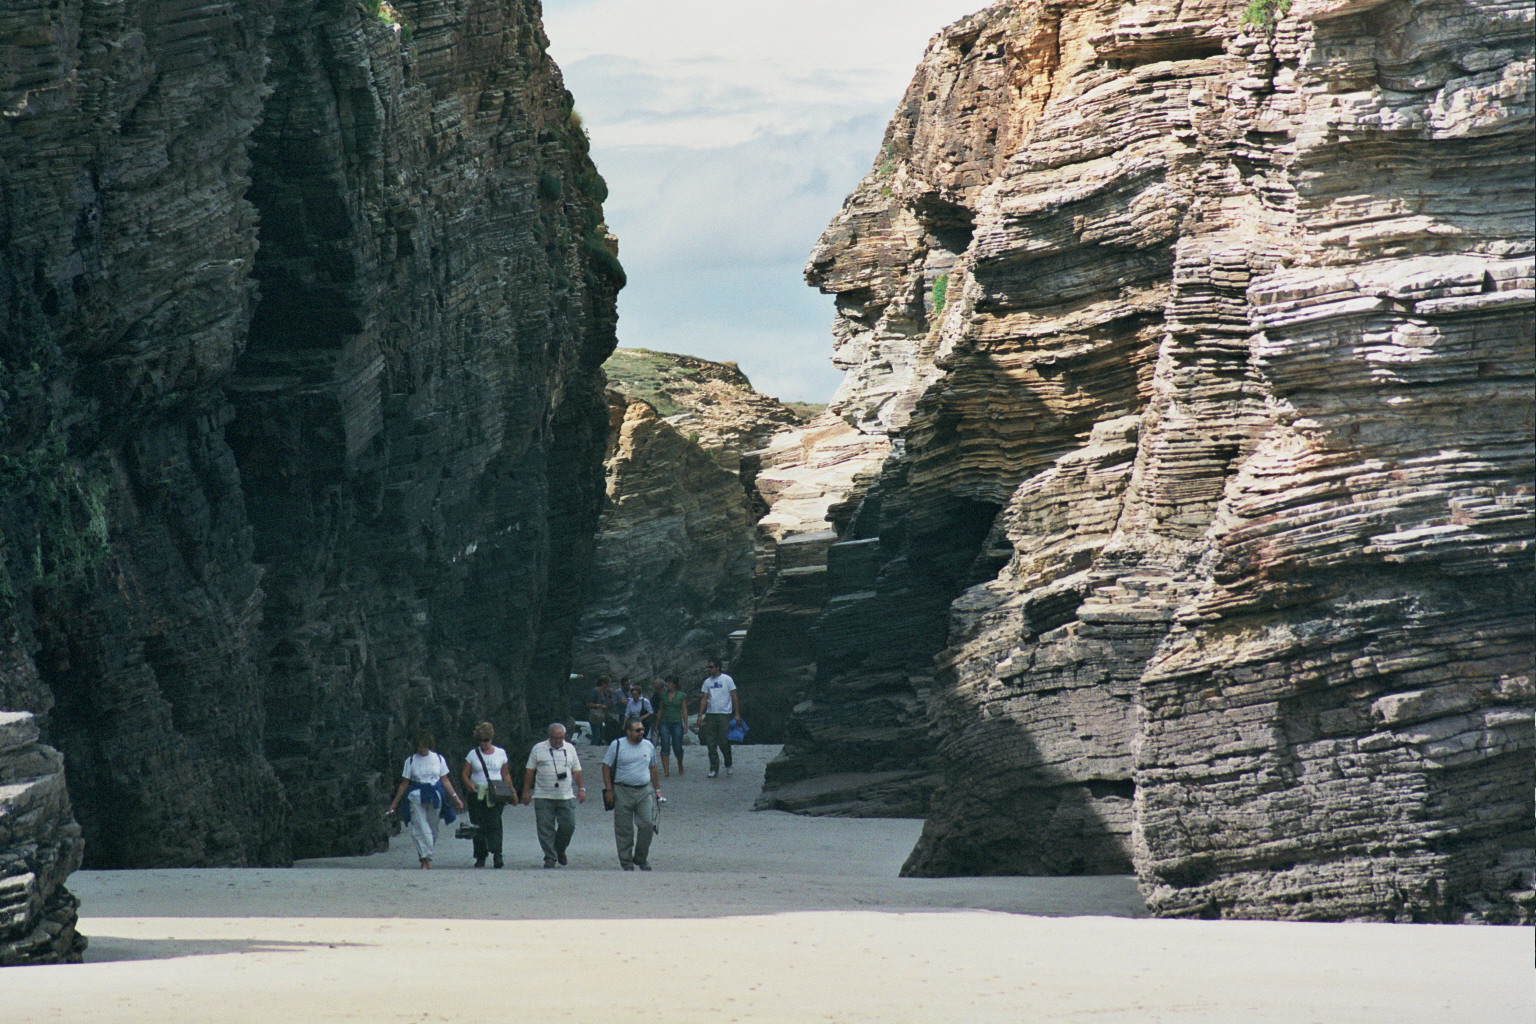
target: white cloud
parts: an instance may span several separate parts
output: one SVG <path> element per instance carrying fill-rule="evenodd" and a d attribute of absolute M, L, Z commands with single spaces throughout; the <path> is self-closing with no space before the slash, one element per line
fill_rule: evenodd
<path fill-rule="evenodd" d="M 950 21 L 986 6 L 981 0 L 678 0 L 545 0 L 545 22 L 552 48 L 592 139 L 594 158 L 611 187 L 607 210 L 631 282 L 620 297 L 620 343 L 738 361 L 761 389 L 787 399 L 826 400 L 839 378 L 830 365 L 831 302 L 808 289 L 800 276 L 804 260 L 825 224 L 874 159 L 885 123 L 895 108 L 930 37 Z"/>

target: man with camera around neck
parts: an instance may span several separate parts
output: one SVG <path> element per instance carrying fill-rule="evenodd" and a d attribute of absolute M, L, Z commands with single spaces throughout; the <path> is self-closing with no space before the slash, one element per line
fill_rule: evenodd
<path fill-rule="evenodd" d="M 530 751 L 526 764 L 522 803 L 534 803 L 537 835 L 544 857 L 543 867 L 547 869 L 566 865 L 568 860 L 566 852 L 575 829 L 575 805 L 585 801 L 586 796 L 580 759 L 573 744 L 565 743 L 566 728 L 558 722 L 549 725 L 547 740 L 535 744 Z"/>

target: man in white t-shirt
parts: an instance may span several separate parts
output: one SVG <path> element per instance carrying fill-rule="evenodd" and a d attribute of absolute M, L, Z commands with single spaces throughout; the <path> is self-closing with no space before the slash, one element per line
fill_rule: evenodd
<path fill-rule="evenodd" d="M 586 796 L 580 759 L 573 745 L 565 742 L 566 728 L 557 722 L 548 726 L 547 739 L 534 745 L 529 754 L 525 769 L 523 804 L 534 803 L 537 835 L 544 858 L 543 866 L 548 869 L 568 864 L 567 849 L 575 828 L 575 805 L 585 801 Z"/>
<path fill-rule="evenodd" d="M 722 753 L 726 775 L 732 774 L 732 750 L 726 734 L 730 723 L 740 718 L 739 697 L 734 679 L 723 672 L 720 661 L 712 659 L 707 662 L 708 675 L 702 684 L 699 711 L 694 723 L 700 734 L 700 742 L 707 746 L 710 766 L 708 777 L 713 779 L 718 775 Z"/>

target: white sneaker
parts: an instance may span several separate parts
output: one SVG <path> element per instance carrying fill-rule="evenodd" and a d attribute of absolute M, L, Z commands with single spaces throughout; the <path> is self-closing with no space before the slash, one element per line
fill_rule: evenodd
<path fill-rule="evenodd" d="M 732 767 L 728 766 L 724 769 L 727 776 L 731 776 L 733 773 Z"/>
<path fill-rule="evenodd" d="M 713 778 L 717 777 L 717 772 L 714 770 L 712 770 L 707 773 L 707 778 Z"/>

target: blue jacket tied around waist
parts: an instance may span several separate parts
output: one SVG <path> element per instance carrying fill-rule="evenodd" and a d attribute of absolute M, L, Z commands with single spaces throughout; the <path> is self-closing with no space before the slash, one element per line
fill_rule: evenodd
<path fill-rule="evenodd" d="M 428 805 L 441 808 L 441 819 L 444 823 L 451 824 L 456 820 L 457 814 L 447 802 L 441 781 L 434 783 L 415 783 L 410 788 L 419 794 L 420 802 L 424 806 Z M 402 822 L 409 824 L 411 812 L 409 797 L 401 803 Z"/>

